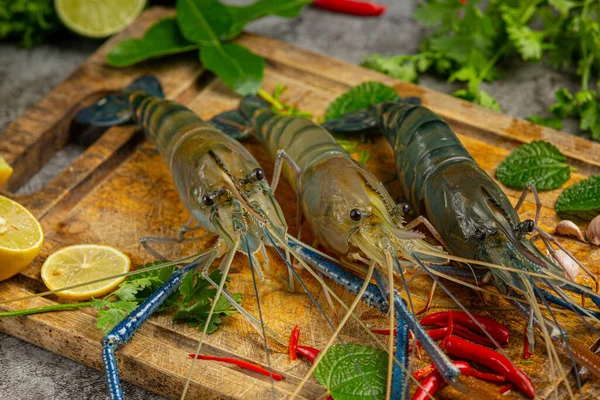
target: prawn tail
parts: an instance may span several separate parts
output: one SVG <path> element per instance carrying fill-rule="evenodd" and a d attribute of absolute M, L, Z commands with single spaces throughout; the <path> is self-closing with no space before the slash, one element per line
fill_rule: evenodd
<path fill-rule="evenodd" d="M 94 104 L 79 111 L 75 117 L 77 122 L 87 125 L 102 127 L 114 126 L 128 122 L 132 116 L 129 97 L 133 92 L 143 92 L 148 95 L 161 98 L 165 97 L 160 83 L 156 77 L 147 75 L 134 80 L 129 86 L 102 98 Z"/>
<path fill-rule="evenodd" d="M 421 100 L 417 97 L 406 97 L 393 102 L 386 102 L 372 105 L 367 108 L 351 111 L 338 118 L 325 121 L 322 126 L 334 134 L 352 135 L 363 134 L 375 134 L 379 132 L 378 120 L 378 116 L 386 109 L 386 105 L 397 103 L 397 102 L 417 105 L 421 105 Z"/>
<path fill-rule="evenodd" d="M 257 110 L 265 109 L 269 109 L 272 107 L 265 101 L 257 96 L 246 96 L 240 103 L 238 110 L 227 111 L 217 115 L 210 121 L 212 125 L 234 139 L 241 140 L 251 137 L 252 127 L 251 119 Z"/>

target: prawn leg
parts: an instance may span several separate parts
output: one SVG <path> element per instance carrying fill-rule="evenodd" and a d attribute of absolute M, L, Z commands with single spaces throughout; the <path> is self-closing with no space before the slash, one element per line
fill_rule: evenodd
<path fill-rule="evenodd" d="M 117 350 L 131 340 L 135 333 L 141 326 L 166 300 L 169 296 L 177 290 L 188 273 L 199 267 L 208 255 L 207 264 L 212 263 L 216 255 L 216 248 L 211 248 L 191 263 L 179 269 L 175 270 L 169 279 L 155 292 L 107 334 L 101 341 L 102 347 L 102 356 L 107 386 L 111 400 L 122 400 L 124 397 L 122 392 L 115 354 Z"/>

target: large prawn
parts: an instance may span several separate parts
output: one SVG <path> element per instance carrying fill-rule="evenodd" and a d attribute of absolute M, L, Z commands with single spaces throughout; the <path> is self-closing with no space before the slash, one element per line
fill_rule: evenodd
<path fill-rule="evenodd" d="M 190 263 L 176 270 L 163 286 L 106 335 L 102 341 L 102 355 L 107 384 L 111 399 L 123 399 L 115 352 L 129 341 L 140 327 L 180 285 L 187 274 L 201 268 L 202 276 L 218 289 L 196 349 L 199 353 L 218 299 L 222 295 L 245 317 L 264 339 L 269 369 L 270 365 L 267 338 L 276 345 L 286 346 L 286 342 L 264 324 L 257 292 L 255 274 L 262 280 L 268 269 L 268 258 L 265 246 L 273 247 L 287 264 L 293 279 L 298 279 L 332 328 L 334 327 L 290 263 L 288 254 L 292 254 L 302 266 L 310 268 L 303 258 L 314 254 L 304 245 L 302 258 L 288 242 L 289 237 L 286 221 L 260 166 L 251 154 L 237 141 L 229 137 L 182 105 L 164 98 L 159 82 L 154 77 L 146 76 L 134 81 L 130 86 L 107 97 L 78 113 L 76 119 L 82 123 L 97 126 L 111 126 L 132 120 L 143 129 L 155 145 L 171 171 L 178 194 L 191 215 L 190 221 L 181 230 L 178 238 L 141 238 L 141 244 L 152 254 L 161 259 L 166 259 L 153 247 L 157 243 L 178 243 L 195 240 L 184 237 L 187 232 L 201 228 L 218 236 L 217 244 L 187 259 Z M 254 317 L 237 303 L 224 286 L 234 256 L 239 251 L 248 257 L 255 287 L 259 318 Z M 343 284 L 358 293 L 369 303 L 385 312 L 388 306 L 386 300 L 366 282 L 348 275 Z M 208 271 L 213 261 L 222 256 L 220 267 L 223 276 L 219 282 L 213 281 Z M 128 273 L 133 274 L 182 263 L 183 259 Z M 10 302 L 54 293 L 76 287 L 72 286 L 4 302 Z M 181 398 L 186 395 L 194 367 L 192 363 Z M 338 276 L 344 278 L 346 273 L 340 270 Z M 194 219 L 198 226 L 190 227 Z M 90 281 L 76 286 L 88 285 Z"/>
<path fill-rule="evenodd" d="M 276 162 L 272 183 L 275 191 L 282 171 L 296 193 L 298 206 L 309 225 L 318 243 L 337 256 L 354 261 L 363 261 L 369 266 L 366 281 L 373 275 L 383 296 L 390 299 L 389 303 L 403 329 L 410 328 L 425 347 L 429 355 L 453 386 L 475 398 L 494 396 L 479 388 L 475 391 L 460 377 L 460 372 L 420 326 L 399 296 L 389 298 L 394 292 L 392 275 L 396 272 L 402 273 L 405 264 L 399 258 L 415 265 L 429 264 L 429 268 L 435 269 L 435 265 L 447 262 L 452 256 L 424 241 L 422 234 L 404 228 L 402 218 L 402 205 L 397 205 L 379 180 L 363 166 L 353 160 L 327 131 L 307 118 L 277 115 L 268 105 L 258 97 L 246 97 L 241 102 L 237 111 L 228 111 L 213 118 L 213 122 L 230 135 L 239 138 L 252 133 Z M 397 398 L 405 397 L 405 376 L 401 372 L 407 366 L 392 366 L 393 362 L 406 361 L 406 355 L 399 353 L 401 346 L 396 347 L 396 361 L 392 356 L 392 343 L 390 340 L 388 378 L 392 375 L 390 396 Z M 305 259 L 319 271 L 327 262 L 312 255 Z M 336 280 L 339 280 L 330 267 L 322 273 Z M 352 306 L 339 325 L 336 334 L 341 329 L 352 311 Z"/>
<path fill-rule="evenodd" d="M 534 187 L 529 184 L 514 208 L 505 194 L 489 175 L 479 167 L 451 129 L 441 118 L 425 107 L 409 102 L 387 102 L 349 113 L 338 119 L 325 122 L 324 127 L 333 132 L 349 134 L 371 131 L 381 131 L 392 147 L 395 155 L 397 172 L 403 194 L 412 210 L 426 218 L 442 237 L 450 252 L 457 256 L 474 259 L 506 267 L 490 269 L 494 284 L 501 294 L 513 298 L 508 300 L 529 323 L 528 337 L 532 340 L 534 326 L 544 338 L 557 344 L 564 354 L 584 366 L 595 375 L 600 377 L 600 359 L 575 338 L 568 337 L 561 328 L 547 303 L 552 302 L 577 313 L 597 320 L 598 313 L 577 304 L 563 289 L 590 297 L 594 303 L 600 304 L 598 295 L 587 287 L 578 285 L 565 279 L 565 273 L 557 260 L 542 253 L 533 243 L 529 234 L 533 233 L 546 244 L 551 254 L 556 255 L 551 243 L 566 251 L 564 247 L 538 225 L 541 204 Z M 529 191 L 533 192 L 538 207 L 534 219 L 521 221 L 517 212 Z M 597 283 L 597 278 L 582 264 L 573 258 Z M 542 308 L 547 310 L 552 319 L 545 318 L 541 312 Z M 558 362 L 556 355 L 550 347 L 550 359 Z M 552 291 L 537 287 L 543 285 Z M 536 298 L 542 302 L 542 307 L 537 303 Z"/>

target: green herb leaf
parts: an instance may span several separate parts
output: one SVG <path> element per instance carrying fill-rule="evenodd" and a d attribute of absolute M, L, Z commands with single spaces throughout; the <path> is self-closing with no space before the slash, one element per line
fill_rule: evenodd
<path fill-rule="evenodd" d="M 127 39 L 120 42 L 107 54 L 106 59 L 109 65 L 117 67 L 124 67 L 132 65 L 141 61 L 170 54 L 175 54 L 197 49 L 199 46 L 186 40 L 181 34 L 174 18 L 166 18 L 159 21 L 149 28 L 141 39 Z"/>
<path fill-rule="evenodd" d="M 241 7 L 228 7 L 229 11 L 234 19 L 234 30 L 237 30 L 241 32 L 246 24 L 256 19 L 269 15 L 274 15 L 286 18 L 294 18 L 300 15 L 302 10 L 305 5 L 313 2 L 315 0 L 290 0 L 286 1 L 276 0 L 259 0 L 247 6 Z"/>
<path fill-rule="evenodd" d="M 554 146 L 550 143 L 542 141 L 535 141 L 521 146 L 511 153 L 498 167 L 496 171 L 496 178 L 506 186 L 523 189 L 527 183 L 533 183 L 538 190 L 549 190 L 558 188 L 569 180 L 571 168 L 566 163 L 566 157 Z"/>
<path fill-rule="evenodd" d="M 104 299 L 102 300 L 95 300 L 91 306 L 98 311 L 97 324 L 97 328 L 102 330 L 105 334 L 121 322 L 128 314 L 136 309 L 139 304 L 135 301 L 109 301 Z"/>
<path fill-rule="evenodd" d="M 381 350 L 366 346 L 349 344 L 344 346 L 340 345 L 333 345 L 323 356 L 320 363 L 314 371 L 314 376 L 327 390 L 330 395 L 336 400 L 357 400 L 377 398 L 383 398 L 386 392 L 387 370 L 387 364 L 388 354 Z M 360 372 L 356 369 L 356 364 L 360 365 Z M 348 353 L 352 355 L 351 359 Z"/>
<path fill-rule="evenodd" d="M 361 66 L 377 71 L 381 72 L 395 78 L 410 82 L 416 82 L 418 79 L 417 68 L 420 72 L 424 72 L 431 65 L 431 61 L 425 57 L 401 56 L 390 57 L 390 58 L 383 57 L 377 54 L 373 54 L 365 57 L 361 63 Z"/>
<path fill-rule="evenodd" d="M 245 48 L 235 44 L 225 43 L 221 44 L 217 42 L 216 44 L 204 46 L 201 51 L 200 56 L 201 61 L 207 69 L 214 73 L 237 93 L 243 96 L 256 93 L 260 88 L 263 78 L 265 64 L 263 59 Z"/>
<path fill-rule="evenodd" d="M 356 86 L 345 93 L 336 98 L 328 107 L 325 113 L 325 119 L 328 120 L 338 118 L 349 112 L 366 108 L 373 104 L 380 103 L 386 101 L 396 101 L 400 99 L 395 89 L 378 82 L 370 81 Z"/>
<path fill-rule="evenodd" d="M 600 214 L 600 175 L 595 175 L 570 186 L 561 193 L 556 202 L 555 209 L 558 214 L 569 216 L 573 216 L 587 220 L 591 220 L 596 216 Z"/>
<path fill-rule="evenodd" d="M 183 36 L 191 42 L 198 43 L 202 45 L 206 45 L 210 44 L 214 45 L 218 44 L 220 40 L 226 40 L 237 36 L 240 32 L 234 32 L 232 28 L 233 24 L 233 18 L 228 7 L 222 4 L 217 0 L 177 0 L 176 6 L 177 10 L 177 22 Z"/>
<path fill-rule="evenodd" d="M 555 116 L 549 117 L 545 117 L 537 115 L 532 115 L 528 117 L 527 116 L 527 120 L 536 124 L 549 127 L 553 129 L 558 130 L 562 129 L 563 123 L 561 118 Z"/>

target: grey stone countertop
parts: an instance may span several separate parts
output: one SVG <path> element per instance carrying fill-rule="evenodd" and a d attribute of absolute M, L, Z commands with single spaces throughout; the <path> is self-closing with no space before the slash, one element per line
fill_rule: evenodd
<path fill-rule="evenodd" d="M 415 53 L 424 29 L 411 18 L 416 0 L 405 1 L 379 0 L 388 5 L 388 11 L 379 18 L 361 18 L 330 13 L 307 6 L 299 18 L 292 20 L 270 17 L 254 22 L 248 27 L 248 31 L 276 38 L 310 50 L 358 64 L 364 55 L 375 53 L 387 55 Z M 103 373 L 4 334 L 0 332 L 0 398 L 20 400 L 83 399 L 107 399 Z M 70 36 L 57 42 L 42 44 L 28 50 L 16 47 L 13 43 L 0 43 L 0 132 L 28 107 L 36 102 L 63 80 L 102 43 Z M 534 113 L 542 113 L 553 101 L 555 89 L 562 87 L 576 89 L 577 79 L 555 71 L 541 64 L 523 64 L 515 61 L 515 65 L 504 66 L 504 79 L 485 88 L 499 101 L 505 113 L 523 118 Z M 33 191 L 46 181 L 44 174 L 53 175 L 68 164 L 78 153 L 77 149 L 68 148 L 52 161 L 54 165 L 38 176 L 24 191 Z M 126 399 L 157 399 L 162 398 L 133 385 L 124 383 Z M 456 88 L 427 75 L 419 82 L 424 86 L 450 93 Z"/>

